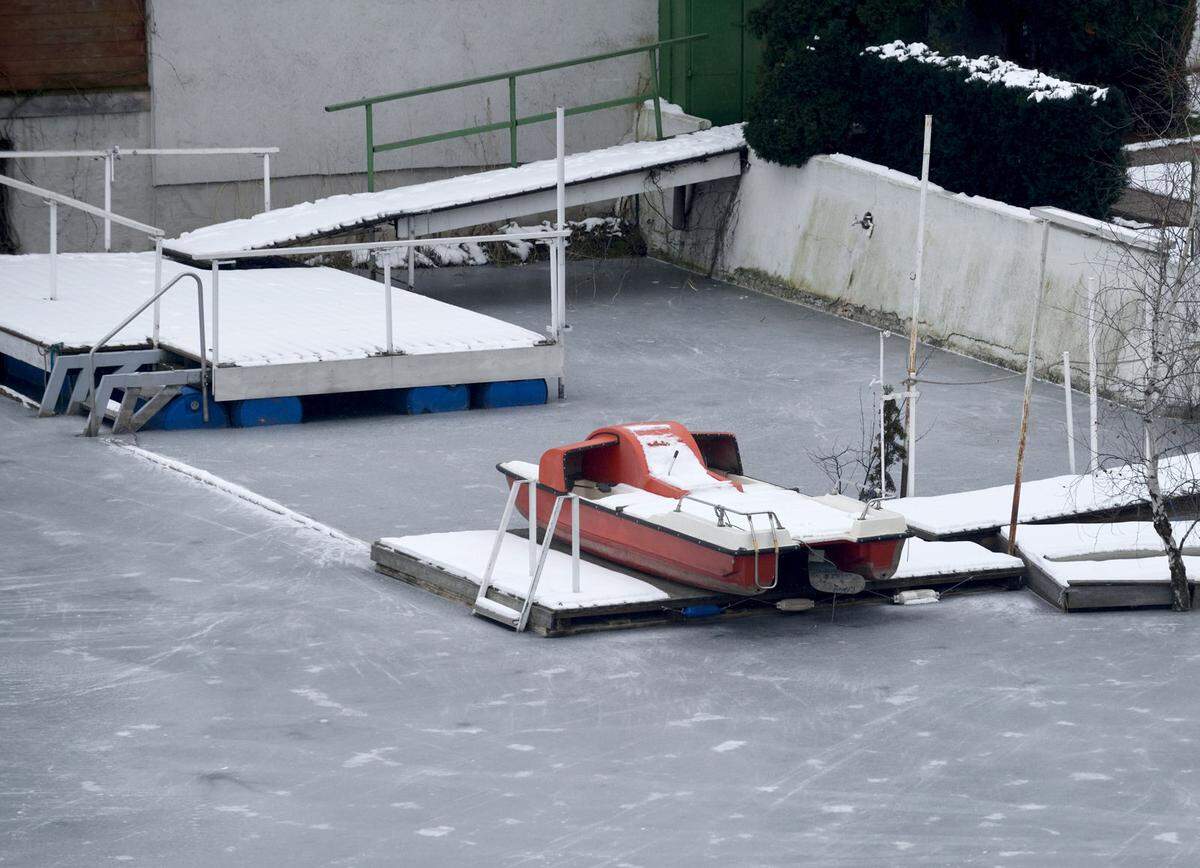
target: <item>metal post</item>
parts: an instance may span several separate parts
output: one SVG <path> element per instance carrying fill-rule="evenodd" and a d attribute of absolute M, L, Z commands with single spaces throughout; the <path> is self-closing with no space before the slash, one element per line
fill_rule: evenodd
<path fill-rule="evenodd" d="M 572 569 L 572 592 L 576 594 L 580 593 L 580 531 L 579 520 L 580 504 L 578 495 L 572 495 L 571 520 L 572 524 L 571 545 Z"/>
<path fill-rule="evenodd" d="M 884 390 L 884 344 L 887 332 L 882 330 L 879 335 L 879 375 L 880 397 L 879 422 L 880 476 L 880 498 L 886 498 L 886 492 L 885 424 L 885 415 L 887 396 Z"/>
<path fill-rule="evenodd" d="M 408 286 L 410 290 L 415 290 L 415 246 L 409 245 L 407 252 Z M 408 236 L 409 241 L 415 239 L 415 233 L 413 220 L 410 216 L 407 220 Z"/>
<path fill-rule="evenodd" d="M 515 168 L 518 164 L 517 129 L 516 75 L 508 76 L 509 115 L 510 157 L 510 165 Z"/>
<path fill-rule="evenodd" d="M 557 230 L 562 231 L 566 229 L 565 212 L 565 110 L 559 105 L 556 109 L 556 210 Z M 556 277 L 557 319 L 555 323 L 555 340 L 562 345 L 566 326 L 565 310 L 566 306 L 566 239 L 560 236 L 554 242 L 558 250 L 556 261 Z M 564 379 L 560 377 L 557 384 L 558 399 L 565 398 L 565 388 Z"/>
<path fill-rule="evenodd" d="M 916 492 L 915 468 L 916 464 L 916 354 L 920 301 L 922 287 L 927 195 L 928 189 L 933 115 L 925 115 L 924 126 L 921 178 L 914 274 L 913 304 L 910 331 L 907 390 L 910 394 L 907 403 L 908 413 L 906 437 L 906 451 L 905 496 L 914 496 Z"/>
<path fill-rule="evenodd" d="M 213 305 L 213 336 L 212 363 L 215 376 L 215 370 L 220 360 L 219 337 L 219 269 L 220 265 L 219 261 L 214 260 L 211 265 L 211 286 Z"/>
<path fill-rule="evenodd" d="M 263 153 L 263 179 L 264 213 L 271 211 L 271 190 L 270 167 L 270 153 Z"/>
<path fill-rule="evenodd" d="M 1098 420 L 1096 338 L 1096 305 L 1098 294 L 1097 290 L 1098 280 L 1094 276 L 1087 279 L 1088 293 L 1088 344 L 1089 366 L 1089 436 L 1090 458 L 1089 470 L 1093 472 L 1099 468 L 1098 439 Z"/>
<path fill-rule="evenodd" d="M 196 276 L 197 291 L 198 321 L 201 376 L 201 389 L 202 421 L 207 424 L 210 420 L 208 398 L 208 374 L 205 359 L 206 355 L 205 348 L 206 337 L 205 332 L 203 294 L 201 281 Z M 217 311 L 214 306 L 214 319 Z"/>
<path fill-rule="evenodd" d="M 114 167 L 113 154 L 111 150 L 105 155 L 104 162 L 104 208 L 105 212 L 111 212 L 111 190 L 114 177 L 113 173 Z M 104 248 L 106 252 L 111 252 L 111 220 L 110 216 L 105 216 L 103 223 L 104 235 Z"/>
<path fill-rule="evenodd" d="M 385 314 L 387 335 L 386 340 L 386 351 L 389 355 L 393 353 L 393 327 L 391 267 L 390 254 L 384 252 L 383 279 L 385 298 Z"/>
<path fill-rule="evenodd" d="M 1063 351 L 1063 380 L 1066 414 L 1066 425 L 1069 468 L 1072 475 L 1076 474 L 1076 463 L 1074 437 L 1072 396 L 1071 383 L 1071 372 L 1069 352 Z"/>
<path fill-rule="evenodd" d="M 365 107 L 365 126 L 366 148 L 367 172 L 367 192 L 374 192 L 374 160 L 373 125 L 373 105 L 369 103 Z"/>
<path fill-rule="evenodd" d="M 649 50 L 650 64 L 651 64 L 650 83 L 654 108 L 656 136 L 659 141 L 663 139 L 660 92 L 661 91 L 660 80 L 659 52 L 657 46 Z"/>
<path fill-rule="evenodd" d="M 162 237 L 158 235 L 155 239 L 155 263 L 154 290 L 156 294 L 162 286 Z M 154 346 L 158 348 L 160 333 L 160 299 L 156 297 L 153 307 L 153 322 L 152 341 Z"/>
<path fill-rule="evenodd" d="M 538 533 L 537 518 L 537 482 L 532 480 L 527 483 L 529 487 L 528 498 L 528 521 L 529 527 L 528 536 L 529 575 L 533 576 L 535 571 L 537 558 L 537 537 Z M 553 531 L 548 528 L 548 536 Z"/>
<path fill-rule="evenodd" d="M 58 250 L 57 229 L 57 202 L 49 199 L 49 236 L 50 296 L 51 300 L 57 300 L 57 254 Z"/>
<path fill-rule="evenodd" d="M 1031 325 L 1028 348 L 1023 402 L 1010 521 L 1008 551 L 1011 556 L 1016 553 L 1016 539 L 1024 456 L 1027 436 L 1036 354 L 1036 336 L 1039 323 L 1042 300 L 1049 232 L 1049 222 L 1042 219 L 1042 237 L 1038 281 L 1035 293 L 1035 305 Z"/>

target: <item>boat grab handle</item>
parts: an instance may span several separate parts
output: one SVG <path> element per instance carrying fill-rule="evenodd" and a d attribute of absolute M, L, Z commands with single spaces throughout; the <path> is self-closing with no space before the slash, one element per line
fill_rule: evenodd
<path fill-rule="evenodd" d="M 713 508 L 717 521 L 717 527 L 734 527 L 727 516 L 731 514 L 746 517 L 754 549 L 754 577 L 755 587 L 760 590 L 769 590 L 778 586 L 779 574 L 779 545 L 778 531 L 785 529 L 773 510 L 742 511 L 699 498 L 689 494 L 679 496 L 674 512 L 682 513 L 682 504 L 684 500 L 690 500 Z M 759 563 L 760 551 L 757 534 L 754 524 L 754 515 L 764 515 L 768 517 L 774 552 L 774 575 L 770 584 L 765 585 L 760 582 L 760 568 Z"/>

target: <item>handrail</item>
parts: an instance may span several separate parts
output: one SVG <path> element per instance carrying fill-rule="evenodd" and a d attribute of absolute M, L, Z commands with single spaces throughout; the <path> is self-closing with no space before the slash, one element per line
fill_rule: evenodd
<path fill-rule="evenodd" d="M 117 214 L 111 211 L 97 207 L 65 195 L 11 178 L 0 173 L 0 183 L 39 197 L 45 200 L 56 202 L 117 223 L 142 232 L 152 237 L 162 237 L 166 234 L 163 230 Z"/>
<path fill-rule="evenodd" d="M 646 52 L 651 60 L 650 90 L 646 93 L 568 108 L 564 114 L 574 115 L 653 100 L 657 138 L 662 140 L 660 52 L 661 47 L 706 38 L 708 34 L 692 34 L 623 49 L 428 86 L 328 105 L 323 108 L 328 113 L 363 107 L 365 121 L 367 191 L 374 191 L 374 157 L 376 153 L 504 129 L 509 129 L 510 166 L 517 166 L 517 127 L 548 121 L 556 117 L 552 111 L 521 117 L 517 115 L 516 82 L 519 77 Z M 508 120 L 501 121 L 375 145 L 373 117 L 374 106 L 382 103 L 494 82 L 508 80 Z"/>
<path fill-rule="evenodd" d="M 678 498 L 674 512 L 681 513 L 683 500 L 690 500 L 713 508 L 717 519 L 718 527 L 735 527 L 728 519 L 727 514 L 739 515 L 747 518 L 751 540 L 754 546 L 754 580 L 756 589 L 769 590 L 778 586 L 779 574 L 779 551 L 780 547 L 777 531 L 785 529 L 774 510 L 760 510 L 744 511 L 702 499 L 690 494 L 684 494 Z M 767 585 L 760 584 L 759 553 L 758 536 L 754 524 L 754 515 L 767 515 L 769 522 L 773 545 L 775 571 L 772 583 Z"/>
<path fill-rule="evenodd" d="M 197 294 L 201 379 L 200 386 L 202 406 L 202 418 L 206 424 L 209 420 L 209 415 L 207 395 L 207 366 L 206 343 L 204 320 L 203 285 L 198 275 L 193 272 L 183 272 L 175 277 L 145 301 L 119 324 L 93 345 L 88 354 L 89 387 L 88 393 L 92 400 L 88 429 L 89 434 L 95 433 L 91 426 L 91 419 L 100 420 L 105 409 L 95 407 L 96 392 L 95 375 L 95 355 L 106 343 L 152 304 L 156 302 L 179 281 L 191 277 L 196 283 Z"/>
<path fill-rule="evenodd" d="M 383 241 L 357 242 L 210 253 L 195 257 L 199 261 L 228 260 L 347 252 L 363 250 L 376 251 L 434 245 L 450 245 L 522 240 L 551 240 L 570 237 L 572 229 L 532 229 L 528 231 L 471 236 L 407 238 Z"/>

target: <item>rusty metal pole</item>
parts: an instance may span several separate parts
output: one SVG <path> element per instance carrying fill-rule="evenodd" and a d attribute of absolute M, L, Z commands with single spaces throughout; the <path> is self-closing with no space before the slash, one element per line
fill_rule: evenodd
<path fill-rule="evenodd" d="M 1009 531 L 1008 554 L 1015 554 L 1017 529 L 1024 457 L 1028 429 L 1036 351 L 1036 338 L 1044 292 L 1045 274 L 1049 232 L 1049 222 L 1041 220 L 1042 228 L 1041 248 L 1037 282 L 1034 301 L 1035 305 L 1031 325 L 1027 356 L 1024 392 Z"/>

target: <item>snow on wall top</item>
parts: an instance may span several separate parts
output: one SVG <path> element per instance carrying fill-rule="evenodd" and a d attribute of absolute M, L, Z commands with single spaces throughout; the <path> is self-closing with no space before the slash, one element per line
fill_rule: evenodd
<path fill-rule="evenodd" d="M 1040 102 L 1047 99 L 1070 99 L 1078 95 L 1090 96 L 1093 101 L 1105 100 L 1109 89 L 1061 80 L 1036 70 L 1025 68 L 996 56 L 986 55 L 974 59 L 961 55 L 943 56 L 919 41 L 911 44 L 896 40 L 890 43 L 867 47 L 864 52 L 900 62 L 911 60 L 948 69 L 958 69 L 967 73 L 966 81 L 980 81 L 986 84 L 999 84 L 1009 88 L 1019 88 L 1029 92 L 1028 99 Z"/>
<path fill-rule="evenodd" d="M 512 168 L 506 168 L 369 193 L 343 194 L 197 229 L 165 242 L 164 249 L 197 259 L 223 252 L 270 248 L 409 215 L 427 213 L 554 188 L 557 174 L 555 160 L 543 160 Z M 633 142 L 565 157 L 565 181 L 568 185 L 722 154 L 745 147 L 741 123 L 696 132 L 660 141 Z"/>
<path fill-rule="evenodd" d="M 1078 476 L 1066 475 L 1023 483 L 1018 520 L 1022 522 L 1042 521 L 1134 506 L 1144 501 L 1144 485 L 1139 484 L 1141 468 L 1129 465 Z M 903 514 L 911 530 L 936 537 L 993 531 L 1010 523 L 1013 488 L 1010 484 L 991 488 L 937 496 L 910 497 L 887 501 L 887 508 Z M 1192 492 L 1200 485 L 1200 452 L 1163 458 L 1160 462 L 1159 477 L 1165 494 Z"/>

